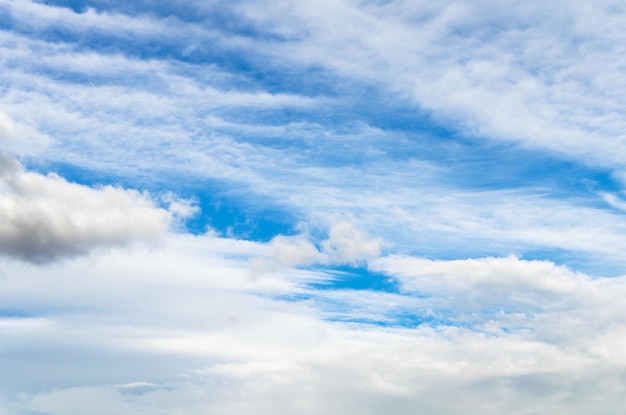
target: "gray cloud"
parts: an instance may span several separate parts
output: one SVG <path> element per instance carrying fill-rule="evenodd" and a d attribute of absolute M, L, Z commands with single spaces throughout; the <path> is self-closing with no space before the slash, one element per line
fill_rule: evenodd
<path fill-rule="evenodd" d="M 126 244 L 138 240 L 153 241 L 166 231 L 176 213 L 191 214 L 193 209 L 182 209 L 180 203 L 172 202 L 172 211 L 159 207 L 146 193 L 110 186 L 94 188 L 69 182 L 55 174 L 42 175 L 38 173 L 25 171 L 18 162 L 4 155 L 0 155 L 0 253 L 34 263 L 42 263 L 89 253 L 92 249 Z"/>

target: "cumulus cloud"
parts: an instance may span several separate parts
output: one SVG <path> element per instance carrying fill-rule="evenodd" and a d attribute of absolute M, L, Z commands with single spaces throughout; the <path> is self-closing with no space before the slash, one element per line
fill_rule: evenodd
<path fill-rule="evenodd" d="M 321 243 L 322 250 L 328 257 L 330 263 L 342 263 L 353 264 L 380 255 L 381 245 L 379 240 L 372 239 L 364 232 L 358 229 L 348 222 L 340 222 L 330 227 L 328 238 Z"/>
<path fill-rule="evenodd" d="M 172 199 L 169 210 L 159 207 L 147 194 L 114 186 L 105 186 L 94 188 L 70 182 L 55 174 L 42 175 L 38 173 L 25 171 L 19 163 L 5 155 L 0 155 L 0 253 L 35 263 L 43 263 L 87 253 L 96 248 L 127 244 L 136 240 L 153 241 L 166 231 L 174 218 L 191 214 L 195 209 Z"/>
<path fill-rule="evenodd" d="M 303 235 L 290 237 L 280 235 L 272 239 L 269 245 L 269 255 L 272 260 L 279 264 L 287 266 L 297 266 L 308 265 L 322 260 L 323 256 L 318 250 L 315 245 L 308 240 Z"/>
<path fill-rule="evenodd" d="M 320 242 L 318 247 L 304 235 L 299 235 L 290 237 L 279 235 L 270 241 L 268 255 L 272 263 L 290 267 L 310 265 L 316 263 L 320 264 L 335 265 L 349 264 L 354 265 L 380 255 L 381 249 L 381 242 L 377 239 L 371 239 L 367 233 L 357 228 L 351 223 L 343 221 L 333 224 L 328 231 L 328 237 Z"/>

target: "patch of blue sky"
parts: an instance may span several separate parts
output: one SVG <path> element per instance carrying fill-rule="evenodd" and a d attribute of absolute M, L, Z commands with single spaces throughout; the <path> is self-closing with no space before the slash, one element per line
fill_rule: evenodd
<path fill-rule="evenodd" d="M 363 266 L 336 266 L 329 269 L 317 267 L 312 270 L 324 272 L 329 278 L 321 282 L 314 282 L 307 285 L 314 290 L 338 290 L 342 289 L 361 290 L 369 290 L 380 291 L 390 293 L 400 293 L 398 280 L 386 275 L 374 272 Z"/>
<path fill-rule="evenodd" d="M 572 251 L 564 249 L 551 248 L 530 247 L 513 253 L 519 256 L 521 259 L 531 261 L 535 260 L 540 261 L 549 261 L 586 274 L 593 277 L 618 277 L 624 275 L 624 266 L 622 262 L 608 261 L 601 257 L 584 255 L 579 252 Z"/>
<path fill-rule="evenodd" d="M 126 33 L 119 34 L 107 32 L 100 33 L 92 31 L 79 32 L 62 26 L 53 26 L 43 29 L 37 29 L 36 33 L 32 33 L 30 29 L 13 25 L 10 29 L 14 32 L 30 36 L 35 36 L 40 39 L 53 44 L 62 44 L 71 45 L 74 50 L 83 52 L 90 51 L 96 51 L 102 54 L 120 54 L 129 58 L 142 60 L 153 59 L 171 59 L 203 64 L 215 63 L 218 59 L 218 53 L 211 54 L 209 48 L 205 48 L 202 55 L 189 55 L 184 53 L 184 40 L 168 37 L 155 42 L 153 38 L 148 36 L 144 37 Z M 229 55 L 219 54 L 222 60 L 226 60 Z"/>
<path fill-rule="evenodd" d="M 449 184 L 459 188 L 485 190 L 489 189 L 542 188 L 556 197 L 594 195 L 598 190 L 619 191 L 622 185 L 613 175 L 610 169 L 592 166 L 573 161 L 555 153 L 492 140 L 485 140 L 466 134 L 461 126 L 435 119 L 426 111 L 407 102 L 385 100 L 386 92 L 372 89 L 366 95 L 348 97 L 350 111 L 335 113 L 335 124 L 340 130 L 350 126 L 349 121 L 361 123 L 389 134 L 377 140 L 376 146 L 381 152 L 380 159 L 386 159 L 391 163 L 407 159 L 418 159 L 442 166 L 442 184 Z M 367 88 L 361 87 L 356 89 L 361 95 Z"/>
<path fill-rule="evenodd" d="M 598 190 L 615 191 L 620 188 L 620 184 L 607 169 L 596 168 L 567 160 L 556 155 L 537 150 L 520 148 L 519 146 L 497 144 L 486 142 L 474 142 L 460 141 L 458 146 L 452 147 L 447 154 L 443 154 L 439 160 L 443 165 L 447 162 L 455 167 L 447 169 L 445 173 L 451 185 L 461 188 L 482 190 L 499 189 L 534 188 L 540 194 L 556 197 L 573 197 L 580 199 L 584 196 L 595 197 Z M 436 155 L 433 161 L 437 160 Z"/>
<path fill-rule="evenodd" d="M 403 313 L 381 316 L 349 316 L 339 313 L 323 313 L 324 320 L 331 322 L 356 324 L 357 325 L 370 325 L 385 328 L 396 328 L 411 329 L 416 328 L 422 325 L 435 326 L 451 326 L 460 327 L 449 322 L 437 320 L 431 317 L 424 317 L 415 315 L 408 313 Z"/>
<path fill-rule="evenodd" d="M 550 305 L 539 302 L 526 292 L 513 291 L 509 293 L 494 294 L 494 298 L 475 298 L 471 292 L 466 293 L 448 294 L 444 292 L 433 292 L 423 293 L 403 290 L 399 282 L 388 275 L 372 272 L 363 267 L 351 267 L 346 266 L 315 270 L 326 276 L 323 280 L 306 284 L 305 291 L 292 295 L 279 297 L 284 301 L 311 301 L 322 311 L 324 318 L 330 321 L 370 324 L 386 327 L 397 327 L 410 328 L 425 324 L 432 327 L 443 326 L 464 328 L 479 332 L 489 331 L 495 327 L 506 334 L 527 330 L 535 315 L 541 315 L 544 309 Z M 378 297 L 373 293 L 382 293 Z"/>
<path fill-rule="evenodd" d="M 223 236 L 256 241 L 266 242 L 278 235 L 288 235 L 296 233 L 295 226 L 297 222 L 292 213 L 285 209 L 262 207 L 255 207 L 250 204 L 243 205 L 238 200 L 212 193 L 211 194 L 195 192 L 194 196 L 198 201 L 198 205 L 201 211 L 196 217 L 192 218 L 186 222 L 186 229 L 192 233 L 202 233 L 209 229 L 216 231 Z"/>
<path fill-rule="evenodd" d="M 365 290 L 341 289 L 334 292 L 347 294 L 353 301 L 345 301 L 324 294 L 324 289 L 320 292 L 312 291 L 276 298 L 282 301 L 295 302 L 305 301 L 314 303 L 322 318 L 327 321 L 343 323 L 349 323 L 373 325 L 383 327 L 414 328 L 424 324 L 433 326 L 444 325 L 454 325 L 453 321 L 435 316 L 428 310 L 416 308 L 412 309 L 401 306 L 388 306 L 383 309 L 377 308 L 370 308 L 359 303 L 358 298 L 360 293 L 365 294 Z M 404 296 L 408 300 L 411 296 Z"/>
<path fill-rule="evenodd" d="M 185 221 L 185 230 L 193 234 L 202 234 L 211 229 L 222 236 L 265 242 L 278 235 L 289 235 L 297 233 L 295 227 L 300 219 L 293 212 L 274 204 L 260 204 L 245 200 L 226 183 L 208 179 L 198 180 L 188 180 L 178 177 L 161 176 L 140 182 L 136 176 L 116 175 L 112 172 L 104 172 L 66 163 L 27 164 L 25 165 L 32 170 L 42 173 L 55 172 L 69 181 L 94 187 L 110 185 L 128 188 L 140 188 L 149 192 L 155 197 L 174 191 L 178 197 L 191 200 L 199 209 L 198 214 Z"/>
<path fill-rule="evenodd" d="M 457 313 L 453 309 L 429 310 L 419 310 L 421 313 L 408 309 L 398 309 L 381 316 L 359 317 L 353 319 L 347 314 L 343 315 L 339 312 L 335 314 L 329 313 L 328 321 L 367 323 L 383 327 L 416 328 L 423 325 L 435 328 L 449 327 L 460 328 L 479 333 L 498 335 L 496 331 L 509 334 L 527 331 L 531 326 L 532 315 L 522 321 L 518 318 L 513 321 L 508 321 L 502 309 L 482 310 L 470 313 Z"/>
<path fill-rule="evenodd" d="M 21 319 L 34 318 L 42 315 L 32 310 L 17 309 L 7 308 L 0 308 L 0 319 L 5 318 L 17 319 Z"/>
<path fill-rule="evenodd" d="M 362 266 L 337 266 L 333 267 L 313 267 L 312 271 L 324 275 L 323 279 L 310 282 L 304 285 L 301 291 L 291 294 L 274 297 L 280 301 L 313 303 L 326 321 L 370 325 L 393 328 L 414 328 L 420 325 L 470 327 L 469 322 L 442 311 L 438 312 L 431 308 L 437 301 L 419 293 L 411 293 L 401 292 L 399 282 L 390 276 L 373 272 Z"/>
<path fill-rule="evenodd" d="M 0 8 L 0 29 L 10 29 L 13 24 L 13 19 L 8 9 L 1 7 Z"/>
<path fill-rule="evenodd" d="M 313 302 L 323 318 L 327 321 L 342 323 L 350 323 L 392 328 L 416 328 L 423 325 L 435 328 L 440 327 L 453 327 L 467 329 L 478 332 L 485 332 L 485 323 L 490 321 L 492 317 L 503 314 L 500 309 L 494 309 L 491 313 L 484 311 L 467 315 L 461 314 L 458 310 L 434 307 L 435 303 L 430 304 L 411 294 L 397 294 L 389 298 L 389 303 L 384 307 L 371 308 L 359 302 L 359 294 L 365 295 L 367 290 L 339 289 L 334 293 L 343 293 L 350 297 L 352 301 L 343 301 L 333 296 L 326 296 L 323 291 L 286 297 L 281 297 L 282 301 L 304 301 Z M 510 331 L 523 330 L 525 326 L 519 324 L 511 325 L 502 323 L 501 329 Z M 416 299 L 420 302 L 408 306 Z M 408 304 L 399 304 L 403 302 Z"/>
<path fill-rule="evenodd" d="M 44 174 L 54 173 L 59 175 L 70 182 L 76 183 L 93 187 L 111 185 L 109 186 L 132 187 L 132 183 L 137 184 L 137 178 L 117 174 L 113 171 L 104 171 L 97 169 L 91 169 L 82 165 L 43 159 L 35 157 L 27 157 L 21 160 L 26 169 L 39 173 Z"/>

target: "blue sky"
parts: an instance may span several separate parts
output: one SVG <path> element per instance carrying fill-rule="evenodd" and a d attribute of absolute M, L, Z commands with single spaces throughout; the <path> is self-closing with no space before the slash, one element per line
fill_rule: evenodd
<path fill-rule="evenodd" d="M 626 324 L 620 303 L 625 293 L 626 107 L 624 84 L 626 10 L 619 2 L 369 1 L 63 1 L 0 0 L 0 368 L 0 413 L 9 415 L 150 414 L 414 413 L 459 414 L 472 406 L 478 414 L 577 413 L 623 413 Z"/>

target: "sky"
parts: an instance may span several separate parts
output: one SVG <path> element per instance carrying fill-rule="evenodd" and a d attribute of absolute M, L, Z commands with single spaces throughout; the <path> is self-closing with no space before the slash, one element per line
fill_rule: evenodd
<path fill-rule="evenodd" d="M 260 0 L 134 0 L 0 0 L 0 415 L 139 415 L 438 414 L 623 414 L 626 409 L 626 255 L 626 82 L 626 4 L 610 0 L 584 1 Z"/>

